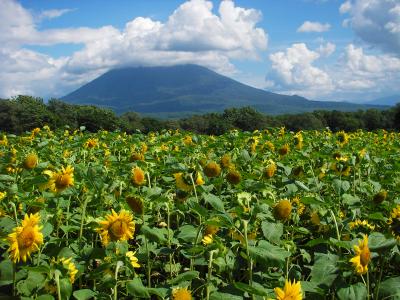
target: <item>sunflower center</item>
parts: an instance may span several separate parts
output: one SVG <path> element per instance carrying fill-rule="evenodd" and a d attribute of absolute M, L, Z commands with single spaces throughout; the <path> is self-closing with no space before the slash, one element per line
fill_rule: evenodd
<path fill-rule="evenodd" d="M 360 254 L 360 261 L 361 265 L 366 266 L 367 266 L 370 260 L 370 250 L 368 248 L 364 248 Z"/>
<path fill-rule="evenodd" d="M 25 228 L 24 228 L 20 235 L 18 239 L 18 244 L 19 248 L 28 248 L 32 246 L 35 240 L 35 234 L 33 230 L 33 228 L 29 227 Z"/>
<path fill-rule="evenodd" d="M 56 180 L 55 183 L 57 188 L 65 188 L 70 185 L 71 185 L 71 176 L 69 174 L 65 174 L 63 175 L 59 175 Z"/>
<path fill-rule="evenodd" d="M 115 239 L 120 239 L 128 230 L 128 224 L 125 222 L 121 220 L 115 220 L 117 221 L 113 222 L 110 228 L 110 232 L 112 237 L 115 237 Z"/>

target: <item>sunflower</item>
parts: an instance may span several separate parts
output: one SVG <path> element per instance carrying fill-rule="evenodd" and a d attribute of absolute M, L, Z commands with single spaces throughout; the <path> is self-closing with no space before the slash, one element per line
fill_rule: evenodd
<path fill-rule="evenodd" d="M 299 132 L 295 134 L 294 139 L 294 144 L 296 148 L 296 149 L 301 150 L 303 146 L 303 137 L 301 132 Z"/>
<path fill-rule="evenodd" d="M 234 185 L 239 184 L 241 180 L 241 176 L 240 172 L 235 169 L 232 169 L 227 173 L 226 178 L 228 182 Z"/>
<path fill-rule="evenodd" d="M 389 219 L 388 222 L 389 225 L 393 235 L 396 239 L 400 241 L 400 204 L 396 206 L 398 207 L 393 208 Z"/>
<path fill-rule="evenodd" d="M 382 190 L 380 191 L 376 194 L 375 194 L 373 198 L 373 202 L 376 204 L 379 204 L 383 202 L 387 197 L 387 192 L 386 190 Z"/>
<path fill-rule="evenodd" d="M 175 179 L 177 188 L 183 191 L 187 192 L 191 191 L 193 187 L 191 183 L 192 182 L 189 182 L 182 172 L 181 172 L 174 174 Z"/>
<path fill-rule="evenodd" d="M 126 201 L 128 205 L 131 209 L 134 212 L 138 214 L 142 214 L 144 210 L 144 202 L 142 198 L 138 196 L 127 196 L 126 199 Z"/>
<path fill-rule="evenodd" d="M 301 284 L 300 282 L 296 282 L 295 279 L 292 283 L 290 280 L 286 280 L 285 283 L 283 291 L 282 289 L 278 287 L 274 289 L 275 294 L 277 298 L 277 300 L 302 300 Z"/>
<path fill-rule="evenodd" d="M 10 259 L 15 263 L 19 262 L 22 258 L 22 262 L 26 262 L 33 252 L 39 250 L 39 246 L 43 243 L 43 235 L 41 232 L 42 226 L 39 225 L 40 217 L 38 213 L 36 214 L 26 214 L 22 222 L 21 226 L 14 228 L 12 233 L 8 235 L 8 241 L 10 245 L 8 251 L 10 254 Z"/>
<path fill-rule="evenodd" d="M 213 162 L 209 162 L 204 168 L 204 173 L 205 173 L 207 177 L 215 177 L 219 176 L 221 172 L 221 168 L 220 165 L 215 162 L 211 161 Z"/>
<path fill-rule="evenodd" d="M 186 288 L 174 288 L 172 292 L 172 299 L 175 300 L 191 300 L 192 298 L 191 292 Z"/>
<path fill-rule="evenodd" d="M 103 245 L 107 246 L 110 241 L 124 241 L 133 238 L 135 228 L 135 224 L 132 216 L 129 212 L 125 210 L 121 210 L 119 214 L 112 210 L 111 214 L 106 215 L 104 220 L 99 222 L 100 227 L 97 230 L 101 237 Z"/>
<path fill-rule="evenodd" d="M 283 156 L 288 154 L 290 150 L 290 146 L 287 144 L 283 145 L 278 151 L 279 155 Z"/>
<path fill-rule="evenodd" d="M 68 270 L 69 277 L 71 284 L 74 283 L 75 279 L 76 279 L 76 275 L 78 272 L 78 271 L 75 265 L 72 261 L 72 260 L 71 256 L 70 258 L 60 258 L 59 260 L 62 264 L 64 268 Z"/>
<path fill-rule="evenodd" d="M 0 201 L 1 201 L 7 196 L 7 192 L 3 191 L 5 192 L 1 192 L 0 190 Z"/>
<path fill-rule="evenodd" d="M 130 157 L 130 159 L 132 162 L 135 161 L 144 161 L 144 155 L 142 153 L 138 152 L 133 152 Z"/>
<path fill-rule="evenodd" d="M 38 156 L 34 153 L 29 153 L 25 158 L 23 164 L 26 169 L 33 169 L 37 166 L 38 162 Z"/>
<path fill-rule="evenodd" d="M 223 168 L 229 168 L 231 164 L 231 158 L 229 154 L 224 154 L 221 159 L 221 164 Z"/>
<path fill-rule="evenodd" d="M 131 174 L 131 180 L 134 185 L 138 186 L 142 185 L 146 182 L 145 175 L 142 169 L 138 167 L 136 167 L 132 169 Z"/>
<path fill-rule="evenodd" d="M 196 175 L 196 182 L 195 180 L 196 185 L 203 185 L 205 182 L 201 173 L 199 172 L 197 172 Z"/>
<path fill-rule="evenodd" d="M 290 217 L 292 209 L 292 205 L 290 201 L 286 199 L 282 199 L 284 200 L 281 200 L 275 205 L 274 210 L 274 214 L 277 219 L 284 221 L 288 219 Z"/>
<path fill-rule="evenodd" d="M 129 252 L 126 252 L 126 258 L 127 256 L 133 268 L 140 268 L 140 264 L 138 263 L 138 259 L 135 255 L 136 252 L 131 251 L 127 251 Z"/>
<path fill-rule="evenodd" d="M 208 235 L 204 235 L 204 236 L 202 240 L 203 245 L 206 246 L 213 243 L 213 235 L 209 234 Z"/>
<path fill-rule="evenodd" d="M 371 231 L 375 229 L 375 225 L 370 224 L 367 220 L 365 220 L 361 221 L 360 219 L 356 219 L 356 220 L 349 223 L 349 228 L 352 230 L 357 227 L 362 227 L 371 230 Z"/>
<path fill-rule="evenodd" d="M 269 160 L 268 164 L 264 171 L 264 177 L 266 177 L 268 179 L 272 178 L 274 175 L 277 169 L 277 167 L 274 161 L 270 160 Z"/>
<path fill-rule="evenodd" d="M 187 146 L 191 145 L 193 144 L 192 137 L 188 135 L 189 136 L 185 136 L 183 139 L 183 143 Z"/>
<path fill-rule="evenodd" d="M 84 147 L 87 148 L 91 149 L 97 147 L 98 145 L 98 141 L 99 140 L 90 138 L 85 142 Z"/>
<path fill-rule="evenodd" d="M 271 151 L 275 151 L 275 147 L 273 143 L 270 141 L 266 141 L 268 142 L 265 142 L 264 146 L 266 147 Z"/>
<path fill-rule="evenodd" d="M 349 140 L 349 136 L 343 131 L 339 131 L 336 136 L 337 136 L 337 143 L 338 143 L 340 147 L 342 147 L 347 144 Z"/>
<path fill-rule="evenodd" d="M 359 241 L 359 244 L 354 246 L 354 249 L 357 255 L 350 259 L 350 262 L 352 262 L 357 274 L 361 275 L 367 273 L 368 269 L 368 265 L 370 261 L 371 257 L 371 254 L 368 245 L 368 236 L 366 235 L 365 234 L 363 240 Z"/>

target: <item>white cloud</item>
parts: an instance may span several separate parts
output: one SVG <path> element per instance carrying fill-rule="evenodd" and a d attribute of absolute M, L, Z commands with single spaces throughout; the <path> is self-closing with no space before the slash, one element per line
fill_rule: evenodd
<path fill-rule="evenodd" d="M 329 30 L 331 26 L 329 23 L 322 24 L 322 23 L 317 22 L 305 21 L 297 30 L 297 32 L 324 32 Z"/>
<path fill-rule="evenodd" d="M 294 44 L 283 52 L 278 52 L 270 55 L 270 59 L 272 63 L 272 71 L 267 77 L 268 84 L 276 91 L 292 94 L 297 94 L 316 99 L 327 98 L 339 100 L 342 99 L 354 99 L 363 93 L 379 94 L 380 93 L 393 94 L 398 93 L 398 88 L 400 81 L 400 58 L 388 54 L 372 55 L 364 53 L 363 48 L 350 44 L 346 47 L 336 63 L 328 69 L 318 68 L 315 64 L 323 58 L 323 53 L 327 53 L 333 50 L 335 45 L 328 42 L 326 45 L 322 45 L 315 51 L 309 50 L 305 44 Z"/>
<path fill-rule="evenodd" d="M 291 94 L 300 93 L 307 97 L 314 97 L 318 95 L 326 94 L 332 92 L 333 86 L 330 76 L 325 71 L 312 64 L 320 58 L 320 54 L 307 48 L 307 46 L 303 43 L 297 43 L 299 44 L 294 44 L 283 52 L 277 52 L 270 55 L 269 57 L 272 63 L 272 71 L 267 78 L 268 81 L 274 81 L 276 86 L 280 91 Z"/>
<path fill-rule="evenodd" d="M 339 12 L 342 14 L 347 13 L 351 10 L 352 6 L 350 1 L 347 1 L 343 3 L 339 8 Z"/>
<path fill-rule="evenodd" d="M 56 94 L 61 95 L 66 92 L 66 87 L 74 88 L 78 85 L 88 81 L 111 68 L 130 65 L 170 65 L 186 63 L 196 63 L 226 74 L 236 72 L 230 59 L 259 59 L 259 51 L 267 49 L 268 37 L 264 30 L 255 26 L 261 20 L 261 13 L 257 10 L 238 7 L 231 0 L 225 0 L 220 3 L 217 14 L 213 13 L 213 5 L 211 1 L 201 0 L 188 1 L 179 6 L 164 23 L 147 18 L 138 17 L 126 23 L 125 28 L 120 30 L 112 26 L 105 26 L 98 28 L 58 28 L 38 31 L 36 24 L 42 17 L 53 18 L 69 12 L 65 10 L 44 11 L 37 19 L 27 10 L 14 0 L 0 0 L 0 41 L 2 48 L 0 67 L 0 97 L 9 96 L 16 92 L 38 95 Z M 83 44 L 83 48 L 69 56 L 57 59 L 29 50 L 24 49 L 24 45 L 54 45 L 63 43 Z M 39 84 L 31 78 L 32 74 L 41 74 Z"/>
<path fill-rule="evenodd" d="M 38 17 L 40 20 L 45 19 L 51 19 L 60 17 L 65 14 L 71 12 L 75 10 L 73 9 L 49 9 L 51 10 L 46 10 L 41 12 Z"/>
<path fill-rule="evenodd" d="M 321 44 L 318 49 L 318 54 L 319 52 L 321 56 L 327 57 L 331 55 L 335 52 L 336 48 L 336 45 L 330 42 L 328 42 L 324 45 Z"/>
<path fill-rule="evenodd" d="M 349 0 L 340 6 L 340 13 L 348 13 L 349 17 L 346 22 L 362 40 L 370 45 L 375 46 L 386 52 L 394 53 L 395 55 L 400 56 L 400 4 L 398 0 Z"/>

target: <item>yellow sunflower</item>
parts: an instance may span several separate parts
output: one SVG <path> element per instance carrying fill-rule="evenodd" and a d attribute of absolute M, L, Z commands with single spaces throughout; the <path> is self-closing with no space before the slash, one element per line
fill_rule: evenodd
<path fill-rule="evenodd" d="M 146 182 L 145 175 L 144 171 L 140 168 L 138 167 L 136 167 L 132 169 L 131 174 L 131 180 L 134 185 L 138 186 L 142 185 Z"/>
<path fill-rule="evenodd" d="M 284 200 L 281 200 L 275 205 L 274 210 L 274 214 L 277 219 L 284 221 L 290 218 L 291 213 L 292 209 L 292 205 L 290 201 L 286 199 L 282 199 Z"/>
<path fill-rule="evenodd" d="M 39 225 L 40 221 L 40 217 L 38 213 L 36 214 L 26 214 L 22 222 L 21 226 L 14 228 L 12 233 L 8 235 L 8 241 L 10 245 L 8 251 L 10 254 L 10 259 L 15 263 L 21 261 L 26 262 L 28 257 L 29 259 L 32 253 L 37 251 L 43 242 L 43 235 L 41 232 L 42 226 Z"/>
<path fill-rule="evenodd" d="M 131 264 L 134 268 L 140 268 L 140 264 L 138 263 L 138 259 L 135 255 L 136 252 L 131 251 L 127 251 L 129 252 L 126 252 L 126 256 L 127 256 Z"/>
<path fill-rule="evenodd" d="M 191 292 L 186 288 L 174 288 L 172 292 L 172 299 L 175 300 L 191 300 L 192 298 Z"/>
<path fill-rule="evenodd" d="M 191 183 L 185 178 L 183 173 L 181 172 L 177 173 L 174 174 L 174 175 L 176 183 L 176 187 L 181 190 L 184 191 L 188 192 L 192 190 L 193 187 Z"/>
<path fill-rule="evenodd" d="M 388 221 L 389 226 L 390 224 L 390 229 L 393 235 L 396 239 L 400 241 L 400 204 L 396 206 L 398 207 L 393 208 L 390 217 Z"/>
<path fill-rule="evenodd" d="M 33 169 L 37 166 L 38 162 L 38 156 L 34 153 L 29 153 L 25 158 L 23 164 L 26 169 Z"/>
<path fill-rule="evenodd" d="M 230 169 L 226 176 L 227 181 L 232 184 L 234 185 L 239 184 L 241 180 L 241 176 L 240 172 L 233 168 L 231 169 Z"/>
<path fill-rule="evenodd" d="M 283 145 L 278 151 L 279 155 L 283 156 L 288 154 L 290 151 L 290 146 L 287 144 Z"/>
<path fill-rule="evenodd" d="M 74 282 L 76 278 L 76 274 L 78 273 L 78 270 L 75 265 L 72 261 L 72 260 L 71 256 L 70 258 L 60 258 L 60 262 L 61 262 L 64 268 L 68 270 L 69 278 L 71 283 L 75 283 Z"/>
<path fill-rule="evenodd" d="M 104 220 L 99 222 L 100 227 L 97 230 L 101 237 L 103 245 L 107 246 L 110 241 L 123 241 L 128 240 L 133 238 L 135 228 L 135 224 L 132 216 L 129 212 L 125 210 L 121 210 L 119 214 L 112 210 L 111 214 L 106 215 Z"/>
<path fill-rule="evenodd" d="M 264 171 L 264 177 L 266 177 L 268 179 L 272 178 L 274 175 L 277 169 L 277 167 L 274 161 L 270 160 L 269 159 L 268 164 Z"/>
<path fill-rule="evenodd" d="M 275 294 L 277 298 L 277 300 L 302 300 L 303 298 L 301 290 L 301 283 L 294 280 L 293 282 L 292 282 L 286 279 L 283 291 L 282 289 L 278 287 L 274 289 Z"/>
<path fill-rule="evenodd" d="M 209 162 L 204 168 L 204 173 L 205 173 L 207 177 L 215 177 L 219 176 L 221 172 L 221 168 L 220 165 L 215 162 L 211 161 L 213 162 Z"/>
<path fill-rule="evenodd" d="M 340 147 L 342 147 L 348 143 L 349 141 L 349 136 L 343 131 L 339 131 L 337 134 L 337 143 L 338 143 Z"/>
<path fill-rule="evenodd" d="M 201 173 L 199 172 L 197 172 L 196 175 L 196 182 L 195 180 L 196 185 L 204 185 L 205 182 Z"/>
<path fill-rule="evenodd" d="M 359 244 L 354 246 L 354 249 L 356 253 L 356 256 L 350 259 L 350 262 L 352 262 L 354 267 L 357 274 L 361 275 L 367 273 L 368 269 L 368 265 L 371 259 L 371 254 L 368 245 L 368 236 L 366 235 L 365 234 L 363 240 L 359 241 Z"/>
<path fill-rule="evenodd" d="M 98 146 L 98 141 L 99 140 L 90 138 L 85 142 L 84 147 L 86 148 L 90 148 L 88 149 L 94 148 Z"/>
<path fill-rule="evenodd" d="M 43 189 L 49 189 L 54 192 L 60 192 L 74 185 L 74 169 L 72 166 L 68 165 L 67 167 L 62 167 L 61 171 L 57 172 L 52 172 L 54 171 L 48 170 L 44 171 L 43 173 L 49 176 L 49 181 L 45 184 L 40 187 Z"/>

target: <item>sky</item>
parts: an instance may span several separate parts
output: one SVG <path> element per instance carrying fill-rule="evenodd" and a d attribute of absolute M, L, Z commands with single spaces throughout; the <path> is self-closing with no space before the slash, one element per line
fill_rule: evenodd
<path fill-rule="evenodd" d="M 163 66 L 192 63 L 201 65 L 249 85 L 274 92 L 291 95 L 295 94 L 317 100 L 350 101 L 365 101 L 391 95 L 400 95 L 400 0 L 224 0 L 220 1 L 190 0 L 186 1 L 170 0 L 0 0 L 0 97 L 7 98 L 22 94 L 46 98 L 63 96 L 111 69 L 130 66 Z"/>

